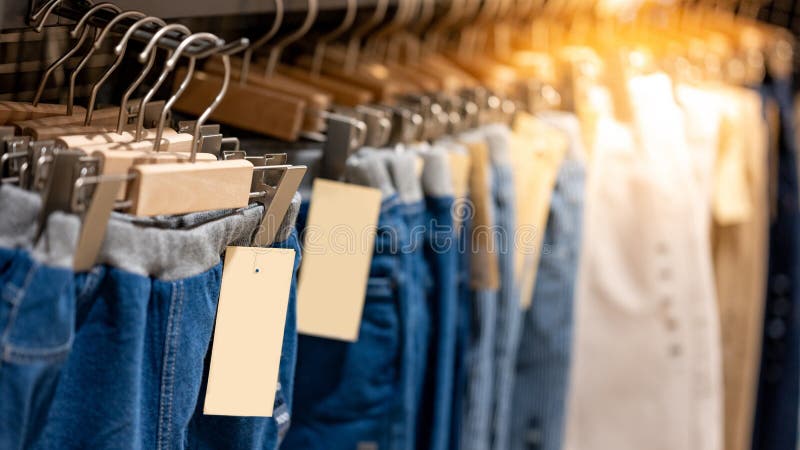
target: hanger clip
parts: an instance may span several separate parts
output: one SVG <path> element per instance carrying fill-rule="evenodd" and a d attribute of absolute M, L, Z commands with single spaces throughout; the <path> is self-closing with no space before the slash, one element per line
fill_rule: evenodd
<path fill-rule="evenodd" d="M 360 105 L 355 108 L 354 112 L 359 120 L 364 122 L 367 128 L 367 132 L 364 145 L 377 148 L 386 146 L 391 137 L 392 127 L 391 115 L 388 111 L 367 105 Z"/>
<path fill-rule="evenodd" d="M 323 146 L 321 176 L 328 179 L 339 180 L 344 173 L 347 159 L 354 151 L 363 146 L 366 138 L 367 128 L 365 122 L 341 114 L 331 113 L 325 113 L 327 124 L 327 138 Z"/>
<path fill-rule="evenodd" d="M 109 219 L 114 206 L 114 202 L 123 180 L 119 177 L 97 182 L 89 189 L 81 189 L 83 179 L 96 178 L 101 171 L 101 162 L 99 158 L 85 156 L 84 151 L 57 149 L 48 154 L 44 154 L 39 162 L 40 173 L 38 181 L 43 184 L 43 205 L 39 220 L 38 238 L 43 234 L 48 217 L 54 212 L 59 211 L 79 214 L 81 219 L 81 227 L 73 259 L 73 268 L 78 271 L 88 270 L 95 264 L 100 251 Z"/>
<path fill-rule="evenodd" d="M 221 133 L 219 124 L 208 124 L 200 126 L 200 143 L 198 148 L 198 152 L 203 153 L 208 153 L 213 154 L 219 157 L 222 150 L 223 135 Z M 178 132 L 181 133 L 193 134 L 196 126 L 196 121 L 180 121 L 178 124 Z"/>
<path fill-rule="evenodd" d="M 3 150 L 0 156 L 0 182 L 4 183 L 15 184 L 22 187 L 22 174 L 26 171 L 28 164 L 28 147 L 30 143 L 30 136 L 5 136 L 0 139 L 0 148 Z"/>
<path fill-rule="evenodd" d="M 301 183 L 306 170 L 306 166 L 276 165 L 255 167 L 251 197 L 265 206 L 265 210 L 262 222 L 253 238 L 253 245 L 261 247 L 268 246 L 274 243 L 293 198 Z"/>

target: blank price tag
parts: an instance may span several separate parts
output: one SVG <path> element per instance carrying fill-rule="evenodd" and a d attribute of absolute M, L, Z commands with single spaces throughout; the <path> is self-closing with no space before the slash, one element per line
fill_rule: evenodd
<path fill-rule="evenodd" d="M 352 342 L 357 341 L 381 203 L 381 190 L 322 179 L 316 179 L 313 186 L 307 224 L 304 233 L 303 261 L 298 283 L 298 331 L 304 334 Z"/>
<path fill-rule="evenodd" d="M 295 255 L 294 250 L 272 248 L 228 247 L 225 258 L 204 409 L 204 414 L 212 415 L 271 417 L 276 390 L 286 315 Z"/>

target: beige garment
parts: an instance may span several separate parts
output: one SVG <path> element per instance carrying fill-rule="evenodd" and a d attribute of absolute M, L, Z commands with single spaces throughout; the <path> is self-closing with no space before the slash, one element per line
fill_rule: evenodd
<path fill-rule="evenodd" d="M 713 219 L 710 230 L 711 234 L 723 350 L 723 375 L 725 414 L 725 450 L 750 449 L 757 388 L 763 321 L 763 298 L 765 286 L 768 229 L 767 158 L 768 136 L 766 124 L 761 116 L 760 98 L 756 92 L 740 88 L 690 88 L 682 85 L 676 90 L 687 117 L 687 131 L 693 154 L 705 167 L 711 154 L 715 175 L 710 184 Z"/>
<path fill-rule="evenodd" d="M 526 113 L 518 113 L 511 138 L 511 155 L 514 172 L 516 215 L 516 229 L 514 235 L 515 263 L 515 271 L 520 282 L 520 305 L 526 310 L 530 305 L 541 253 L 542 240 L 547 223 L 551 197 L 559 167 L 567 151 L 568 141 L 563 132 Z"/>
<path fill-rule="evenodd" d="M 578 277 L 574 358 L 568 407 L 566 450 L 722 450 L 722 384 L 719 328 L 708 234 L 708 201 L 693 174 L 694 166 L 683 131 L 682 115 L 673 101 L 670 81 L 661 75 L 634 80 L 631 85 L 641 140 L 635 140 L 628 129 L 607 119 L 600 120 L 588 183 L 584 227 L 584 240 Z"/>
<path fill-rule="evenodd" d="M 723 344 L 724 382 L 725 386 L 726 450 L 744 450 L 750 448 L 751 442 L 761 353 L 768 247 L 768 136 L 767 127 L 761 115 L 761 101 L 757 93 L 744 89 L 732 89 L 725 91 L 727 103 L 719 147 L 718 167 L 725 165 L 742 167 L 739 171 L 726 174 L 736 180 L 719 178 L 717 185 L 712 233 L 714 258 Z M 729 190 L 729 186 L 740 186 L 740 191 Z M 740 159 L 735 163 L 725 162 L 732 158 Z M 744 210 L 750 213 L 744 216 L 737 215 Z M 734 199 L 734 193 L 743 197 Z"/>
<path fill-rule="evenodd" d="M 494 223 L 494 210 L 491 204 L 491 165 L 488 145 L 482 133 L 474 131 L 461 135 L 460 141 L 468 150 L 470 158 L 469 189 L 473 209 L 471 243 L 472 248 L 471 269 L 471 286 L 475 289 L 499 289 L 500 281 L 499 264 L 491 230 Z"/>

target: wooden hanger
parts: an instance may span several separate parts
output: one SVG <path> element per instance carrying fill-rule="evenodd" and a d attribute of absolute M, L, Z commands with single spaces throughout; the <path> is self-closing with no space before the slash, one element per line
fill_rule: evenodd
<path fill-rule="evenodd" d="M 230 85 L 230 56 L 222 53 L 223 63 L 227 69 L 222 78 L 222 85 L 211 103 L 201 114 L 195 127 L 188 163 L 145 164 L 133 165 L 127 178 L 131 181 L 127 191 L 130 213 L 147 216 L 165 214 L 180 214 L 199 211 L 245 207 L 249 204 L 251 182 L 253 175 L 253 165 L 246 160 L 196 162 L 200 140 L 201 126 L 213 113 L 216 107 L 220 105 Z M 192 35 L 181 43 L 188 45 L 193 40 L 205 38 Z M 179 55 L 177 49 L 174 57 Z"/>
<path fill-rule="evenodd" d="M 181 86 L 167 101 L 157 115 L 156 130 L 137 130 L 120 133 L 108 133 L 92 136 L 70 136 L 57 139 L 59 145 L 68 148 L 76 148 L 100 160 L 103 175 L 124 175 L 136 164 L 146 162 L 150 164 L 172 163 L 189 159 L 194 141 L 192 135 L 187 133 L 178 133 L 174 130 L 165 128 L 165 119 L 171 106 L 184 91 L 195 65 L 195 58 L 207 56 L 208 52 L 189 56 L 189 71 Z M 199 33 L 190 36 L 181 42 L 175 51 L 165 63 L 165 67 L 159 79 L 165 78 L 165 74 L 173 70 L 179 58 L 187 47 L 199 40 L 212 42 L 212 49 L 220 49 L 223 42 L 210 33 Z M 126 194 L 126 184 L 119 187 L 118 198 L 124 198 Z M 216 156 L 208 154 L 203 156 L 202 160 L 215 160 Z M 156 42 L 162 34 L 155 34 L 151 43 Z M 141 138 L 148 132 L 151 136 L 145 140 Z"/>

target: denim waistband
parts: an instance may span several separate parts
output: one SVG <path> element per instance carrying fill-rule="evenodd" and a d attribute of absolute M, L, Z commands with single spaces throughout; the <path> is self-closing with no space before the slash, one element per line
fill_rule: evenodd
<path fill-rule="evenodd" d="M 204 212 L 176 218 L 145 219 L 116 214 L 110 219 L 98 261 L 136 274 L 145 275 L 165 280 L 173 280 L 188 277 L 206 271 L 219 263 L 221 254 L 227 245 L 234 243 L 248 245 L 254 232 L 260 224 L 263 208 L 257 204 L 237 210 Z M 41 238 L 34 244 L 35 232 L 41 201 L 38 195 L 10 186 L 3 186 L 0 190 L 0 209 L 15 212 L 0 217 L 0 246 L 13 248 L 18 247 L 31 249 L 33 257 L 39 261 L 53 266 L 70 267 L 81 224 L 77 216 L 58 212 L 50 215 Z M 294 220 L 301 201 L 297 198 L 287 216 Z M 282 232 L 287 235 L 292 227 Z M 170 221 L 173 226 L 166 226 Z"/>

